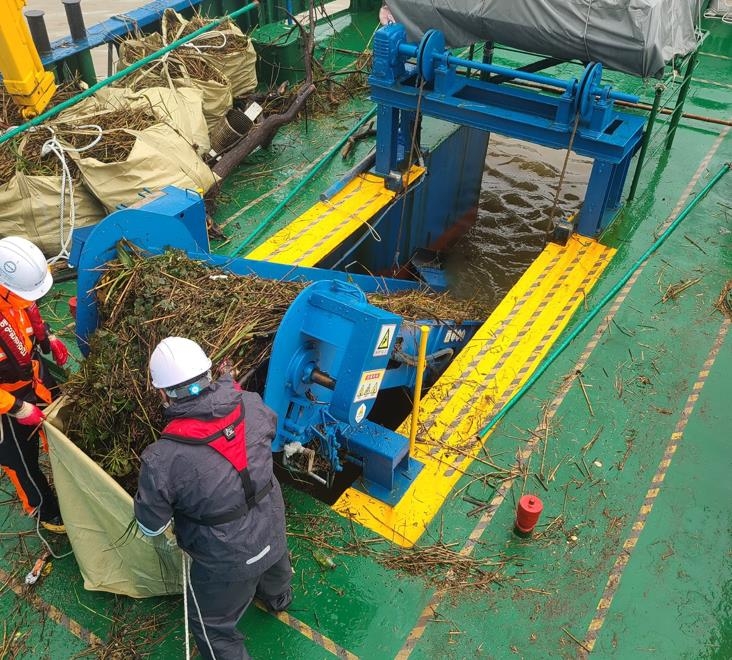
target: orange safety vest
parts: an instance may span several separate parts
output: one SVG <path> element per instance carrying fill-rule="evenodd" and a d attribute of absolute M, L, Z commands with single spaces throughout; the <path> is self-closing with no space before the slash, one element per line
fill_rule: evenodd
<path fill-rule="evenodd" d="M 33 327 L 26 310 L 3 304 L 5 302 L 0 295 L 0 414 L 7 413 L 15 403 L 17 393 L 19 398 L 23 398 L 23 394 L 33 391 L 40 400 L 49 404 L 52 399 L 51 393 L 41 380 L 39 361 L 33 358 Z"/>
<path fill-rule="evenodd" d="M 0 414 L 6 414 L 13 406 L 18 398 L 22 399 L 32 391 L 41 402 L 50 403 L 52 399 L 51 393 L 41 380 L 39 361 L 33 358 L 34 335 L 40 334 L 46 328 L 33 328 L 39 325 L 40 317 L 36 309 L 30 309 L 30 315 L 26 309 L 12 305 L 13 296 L 5 288 L 0 286 Z M 24 509 L 31 515 L 33 510 L 14 471 L 6 467 L 2 468 L 16 488 Z M 47 449 L 45 435 L 41 429 L 39 433 L 44 449 Z"/>

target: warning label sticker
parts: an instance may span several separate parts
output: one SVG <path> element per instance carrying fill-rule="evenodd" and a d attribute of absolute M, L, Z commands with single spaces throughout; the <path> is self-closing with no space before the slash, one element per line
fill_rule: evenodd
<path fill-rule="evenodd" d="M 393 337 L 396 331 L 396 324 L 388 324 L 386 325 L 382 325 L 373 355 L 375 357 L 384 356 L 388 354 Z"/>
<path fill-rule="evenodd" d="M 360 381 L 356 394 L 353 400 L 355 402 L 376 399 L 386 369 L 379 370 L 371 370 L 363 372 Z"/>

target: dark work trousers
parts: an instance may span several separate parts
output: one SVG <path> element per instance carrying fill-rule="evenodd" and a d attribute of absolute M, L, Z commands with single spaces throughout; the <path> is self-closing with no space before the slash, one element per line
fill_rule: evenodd
<path fill-rule="evenodd" d="M 261 600 L 269 610 L 281 611 L 287 608 L 292 600 L 291 587 L 292 571 L 288 551 L 282 558 L 259 577 L 246 580 L 226 581 L 215 581 L 197 576 L 196 563 L 191 565 L 191 583 L 201 613 L 206 634 L 214 654 L 210 652 L 196 611 L 196 607 L 189 589 L 189 624 L 201 656 L 207 660 L 247 660 L 251 658 L 244 644 L 244 635 L 235 628 L 255 596 Z"/>
<path fill-rule="evenodd" d="M 14 471 L 30 507 L 40 507 L 40 520 L 50 520 L 59 515 L 58 502 L 45 476 L 39 468 L 39 436 L 37 428 L 20 424 L 16 419 L 7 414 L 0 415 L 2 421 L 2 442 L 0 442 L 0 465 Z"/>

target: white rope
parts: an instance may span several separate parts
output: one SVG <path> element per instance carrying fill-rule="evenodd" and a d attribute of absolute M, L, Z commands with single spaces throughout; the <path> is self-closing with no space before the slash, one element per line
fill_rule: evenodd
<path fill-rule="evenodd" d="M 56 136 L 54 129 L 48 126 L 44 127 L 51 132 L 51 137 L 41 147 L 41 156 L 53 153 L 59 160 L 62 168 L 59 213 L 59 220 L 60 250 L 57 255 L 48 260 L 48 264 L 53 264 L 62 259 L 68 259 L 69 251 L 76 220 L 76 208 L 74 194 L 73 176 L 72 176 L 66 160 L 65 152 L 72 151 L 79 153 L 90 149 L 99 142 L 103 134 L 103 129 L 97 125 L 82 125 L 77 128 L 92 128 L 97 130 L 98 134 L 88 145 L 78 148 L 74 148 L 62 145 Z M 65 238 L 66 198 L 67 188 L 69 197 L 69 224 L 68 234 Z"/>
<path fill-rule="evenodd" d="M 204 50 L 212 49 L 219 50 L 225 47 L 227 43 L 227 35 L 219 31 L 210 31 L 210 32 L 200 35 L 191 41 L 184 44 L 180 47 L 189 47 L 196 51 L 198 54 L 202 54 Z M 152 74 L 154 67 L 162 65 L 164 73 L 170 82 L 170 74 L 168 70 L 168 58 L 177 62 L 174 51 L 168 51 L 158 58 L 152 61 L 149 67 L 138 72 L 137 81 L 143 80 L 147 76 Z M 197 45 L 193 42 L 212 37 L 222 37 L 222 44 L 201 45 Z M 180 33 L 176 36 L 176 40 Z"/>
<path fill-rule="evenodd" d="M 713 10 L 710 5 L 704 13 L 704 17 L 708 19 L 717 19 L 721 20 L 724 24 L 732 24 L 732 11 L 726 11 L 720 14 L 719 12 Z M 729 0 L 725 0 L 725 7 L 732 8 L 732 2 Z M 721 3 L 719 8 L 721 9 Z"/>
<path fill-rule="evenodd" d="M 190 558 L 183 552 L 184 562 L 184 569 L 190 591 L 205 641 L 212 659 L 217 660 L 207 634 L 195 592 L 192 583 L 190 572 Z M 188 619 L 186 613 L 186 629 L 188 625 Z"/>
<path fill-rule="evenodd" d="M 183 586 L 184 608 L 185 641 L 185 656 L 186 660 L 190 660 L 189 622 L 188 617 L 188 603 L 187 580 L 187 575 L 188 571 L 187 568 L 188 556 L 184 553 L 182 553 L 182 574 L 183 572 L 182 580 Z"/>
<path fill-rule="evenodd" d="M 204 50 L 212 49 L 219 50 L 224 48 L 227 43 L 227 36 L 224 32 L 218 31 L 210 31 L 199 36 L 183 45 L 183 47 L 191 48 L 200 54 Z M 198 45 L 194 42 L 204 39 L 210 38 L 213 37 L 221 37 L 223 41 L 219 44 L 202 45 Z"/>

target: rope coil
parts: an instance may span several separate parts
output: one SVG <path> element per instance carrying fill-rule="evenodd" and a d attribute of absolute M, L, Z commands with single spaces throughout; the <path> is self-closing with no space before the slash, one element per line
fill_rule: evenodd
<path fill-rule="evenodd" d="M 73 178 L 66 160 L 65 152 L 72 152 L 80 153 L 92 148 L 100 141 L 103 135 L 103 129 L 98 124 L 80 125 L 78 129 L 91 128 L 98 131 L 98 135 L 87 145 L 83 147 L 75 148 L 62 144 L 57 137 L 54 129 L 49 126 L 44 126 L 51 134 L 51 138 L 45 141 L 41 148 L 41 157 L 52 153 L 60 160 L 62 172 L 61 179 L 59 214 L 60 250 L 57 255 L 47 261 L 51 265 L 62 259 L 69 260 L 69 251 L 76 220 L 76 207 L 74 197 L 74 189 Z M 69 198 L 69 213 L 68 234 L 65 238 L 66 196 L 67 189 Z"/>

